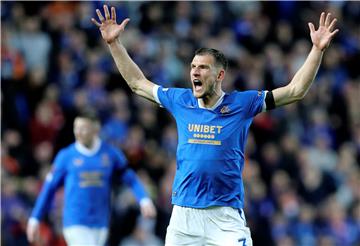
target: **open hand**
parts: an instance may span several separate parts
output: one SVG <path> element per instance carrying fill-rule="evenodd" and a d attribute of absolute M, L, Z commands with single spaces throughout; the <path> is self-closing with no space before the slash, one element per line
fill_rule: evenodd
<path fill-rule="evenodd" d="M 328 47 L 331 41 L 334 36 L 339 30 L 340 29 L 333 30 L 337 21 L 337 19 L 336 18 L 332 19 L 331 17 L 331 13 L 326 14 L 326 20 L 325 18 L 325 14 L 326 13 L 322 12 L 320 17 L 319 26 L 319 27 L 316 31 L 312 22 L 308 23 L 310 30 L 310 34 L 313 45 L 320 50 L 323 51 Z"/>
<path fill-rule="evenodd" d="M 117 24 L 116 20 L 116 16 L 115 7 L 111 7 L 111 17 L 109 11 L 107 4 L 103 6 L 104 10 L 105 18 L 103 16 L 100 10 L 96 8 L 96 12 L 101 23 L 100 23 L 92 17 L 91 20 L 95 25 L 99 27 L 102 36 L 105 41 L 109 44 L 115 41 L 121 34 L 124 31 L 125 27 L 130 20 L 131 19 L 127 18 L 120 24 Z"/>

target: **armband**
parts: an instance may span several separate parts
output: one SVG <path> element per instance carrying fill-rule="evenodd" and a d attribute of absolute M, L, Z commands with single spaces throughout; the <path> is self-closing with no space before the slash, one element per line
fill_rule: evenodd
<path fill-rule="evenodd" d="M 266 94 L 265 100 L 266 106 L 266 110 L 268 111 L 274 109 L 276 107 L 275 104 L 275 103 L 272 91 L 268 91 Z"/>

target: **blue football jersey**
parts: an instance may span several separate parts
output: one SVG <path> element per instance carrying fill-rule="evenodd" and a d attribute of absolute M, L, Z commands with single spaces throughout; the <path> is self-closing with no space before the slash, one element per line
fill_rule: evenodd
<path fill-rule="evenodd" d="M 75 143 L 61 150 L 57 155 L 54 161 L 53 169 L 48 175 L 33 210 L 31 217 L 40 220 L 49 209 L 54 195 L 58 187 L 64 184 L 63 226 L 82 225 L 93 227 L 104 227 L 108 226 L 110 214 L 110 199 L 113 176 L 117 170 L 120 175 L 121 181 L 131 187 L 138 201 L 148 196 L 133 170 L 127 168 L 127 162 L 122 152 L 105 143 L 101 142 L 99 148 L 95 153 L 89 154 L 79 151 Z"/>
<path fill-rule="evenodd" d="M 236 91 L 224 95 L 221 103 L 212 110 L 200 108 L 197 100 L 190 89 L 168 88 L 159 87 L 154 94 L 157 101 L 171 113 L 176 121 L 178 132 L 177 163 L 177 168 L 173 186 L 172 203 L 176 205 L 197 208 L 203 208 L 213 206 L 228 206 L 236 208 L 243 208 L 244 191 L 242 179 L 242 172 L 244 164 L 244 149 L 250 125 L 254 116 L 262 111 L 266 92 L 253 90 L 241 92 Z"/>

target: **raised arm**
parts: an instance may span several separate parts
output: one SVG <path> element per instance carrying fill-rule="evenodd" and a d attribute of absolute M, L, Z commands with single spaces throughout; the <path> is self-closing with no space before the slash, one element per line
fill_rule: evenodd
<path fill-rule="evenodd" d="M 310 31 L 310 34 L 313 45 L 311 50 L 306 60 L 302 66 L 297 72 L 289 84 L 283 87 L 276 89 L 272 91 L 276 107 L 288 104 L 300 100 L 305 96 L 311 85 L 316 75 L 322 59 L 323 54 L 325 50 L 329 45 L 331 41 L 334 36 L 339 30 L 337 29 L 333 31 L 336 23 L 337 19 L 332 19 L 330 13 L 327 14 L 325 19 L 325 13 L 323 12 L 320 16 L 319 27 L 316 31 L 313 23 L 308 23 Z"/>
<path fill-rule="evenodd" d="M 127 52 L 125 48 L 121 42 L 120 37 L 124 31 L 125 28 L 130 19 L 125 19 L 121 24 L 117 24 L 116 19 L 116 15 L 115 8 L 111 6 L 111 17 L 107 5 L 104 5 L 104 17 L 99 9 L 96 10 L 100 23 L 93 18 L 91 19 L 94 24 L 98 26 L 101 32 L 102 37 L 107 43 L 114 60 L 119 71 L 133 92 L 140 96 L 155 102 L 153 94 L 153 89 L 155 84 L 147 79 L 146 78 L 143 73 L 130 57 Z"/>

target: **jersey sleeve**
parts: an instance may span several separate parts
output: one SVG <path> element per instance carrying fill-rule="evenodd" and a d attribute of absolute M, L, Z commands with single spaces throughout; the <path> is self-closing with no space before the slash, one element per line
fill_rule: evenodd
<path fill-rule="evenodd" d="M 139 178 L 133 170 L 127 165 L 127 161 L 124 154 L 120 151 L 119 150 L 115 150 L 115 157 L 116 167 L 120 172 L 120 176 L 121 182 L 130 187 L 135 197 L 138 202 L 144 198 L 147 198 L 148 196 L 142 183 Z"/>
<path fill-rule="evenodd" d="M 45 214 L 49 211 L 55 193 L 58 188 L 62 185 L 67 171 L 66 168 L 66 154 L 63 149 L 55 158 L 53 168 L 47 175 L 45 181 L 38 197 L 36 201 L 35 206 L 32 212 L 31 217 L 36 219 L 41 220 Z"/>
<path fill-rule="evenodd" d="M 166 88 L 159 86 L 155 86 L 153 92 L 155 100 L 160 106 L 165 108 L 169 110 L 171 113 L 174 109 L 174 103 L 177 96 L 177 94 L 178 90 L 175 88 Z"/>
<path fill-rule="evenodd" d="M 254 117 L 259 113 L 263 111 L 264 111 L 265 103 L 265 98 L 266 92 L 264 91 L 249 90 L 242 93 L 241 102 L 244 106 L 244 112 L 246 117 L 249 118 Z"/>
<path fill-rule="evenodd" d="M 139 203 L 143 198 L 147 198 L 148 196 L 144 186 L 137 175 L 136 174 L 132 169 L 128 168 L 126 168 L 122 175 L 122 180 L 124 183 L 125 184 L 131 188 L 136 199 Z"/>

